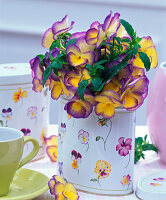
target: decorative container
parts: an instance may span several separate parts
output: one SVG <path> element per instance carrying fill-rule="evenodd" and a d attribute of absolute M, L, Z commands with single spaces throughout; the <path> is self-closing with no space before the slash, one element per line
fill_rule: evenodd
<path fill-rule="evenodd" d="M 61 98 L 60 103 L 59 129 L 58 144 L 58 158 L 59 174 L 65 179 L 70 182 L 79 190 L 91 193 L 110 195 L 125 195 L 133 192 L 133 172 L 134 166 L 135 126 L 135 112 L 129 112 L 122 108 L 116 109 L 115 116 L 112 118 L 107 120 L 99 117 L 93 112 L 87 119 L 75 119 L 68 115 L 64 109 L 65 100 Z"/>
<path fill-rule="evenodd" d="M 47 131 L 49 120 L 49 102 L 50 96 L 47 87 L 40 93 L 35 93 L 32 89 L 32 78 L 30 66 L 28 63 L 16 63 L 14 64 L 1 64 L 0 67 L 0 126 L 12 127 L 22 131 L 25 136 L 30 135 L 36 139 L 40 145 L 40 149 L 38 155 L 34 158 L 37 159 L 44 157 L 44 137 L 47 133 Z M 25 147 L 25 157 L 32 148 L 31 144 L 27 144 L 27 147 Z"/>
<path fill-rule="evenodd" d="M 149 91 L 147 107 L 147 122 L 151 139 L 153 143 L 159 150 L 159 152 L 160 160 L 166 164 L 166 146 L 165 144 L 166 138 L 166 92 L 165 88 L 166 82 L 166 62 L 165 62 L 160 65 L 160 66 L 157 71 L 154 79 L 152 83 L 151 87 Z"/>

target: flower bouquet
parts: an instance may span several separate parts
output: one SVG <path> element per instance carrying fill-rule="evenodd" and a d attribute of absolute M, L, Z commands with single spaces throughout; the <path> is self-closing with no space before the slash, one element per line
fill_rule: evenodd
<path fill-rule="evenodd" d="M 149 81 L 144 72 L 157 67 L 157 55 L 155 46 L 150 36 L 146 37 L 139 37 L 128 22 L 120 18 L 120 13 L 113 14 L 111 11 L 102 24 L 97 21 L 93 22 L 88 30 L 81 32 L 69 33 L 74 24 L 73 20 L 68 26 L 68 18 L 67 14 L 61 21 L 56 22 L 49 28 L 45 32 L 42 39 L 42 46 L 48 49 L 47 53 L 38 55 L 30 61 L 33 78 L 33 90 L 40 93 L 44 87 L 48 87 L 51 92 L 51 97 L 56 100 L 60 99 L 62 107 L 60 120 L 60 124 L 65 124 L 65 135 L 59 128 L 59 137 L 58 144 L 59 158 L 58 160 L 61 165 L 61 174 L 78 188 L 85 191 L 106 194 L 127 194 L 132 192 L 132 172 L 134 160 L 134 125 L 131 125 L 131 121 L 134 122 L 134 111 L 142 105 L 148 93 L 148 87 Z M 110 159 L 110 154 L 114 156 L 115 164 Z M 83 180 L 85 172 L 87 175 L 87 180 Z M 101 182 L 102 179 L 110 181 Z M 87 163 L 90 159 L 92 164 Z M 89 165 L 89 170 L 85 170 Z M 62 174 L 62 165 L 64 168 Z M 93 176 L 97 174 L 97 178 Z M 112 181 L 112 186 L 109 182 Z"/>

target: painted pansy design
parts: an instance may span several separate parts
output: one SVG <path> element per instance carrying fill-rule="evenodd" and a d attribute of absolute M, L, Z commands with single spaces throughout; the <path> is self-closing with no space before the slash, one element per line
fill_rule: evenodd
<path fill-rule="evenodd" d="M 163 184 L 155 183 L 150 183 L 150 185 L 155 187 L 160 186 Z"/>
<path fill-rule="evenodd" d="M 79 175 L 79 164 L 81 163 L 82 155 L 78 152 L 74 150 L 73 149 L 71 153 L 72 165 L 73 169 L 77 170 L 78 172 Z"/>
<path fill-rule="evenodd" d="M 78 200 L 79 198 L 78 194 L 76 190 L 72 184 L 67 182 L 60 176 L 55 175 L 49 180 L 48 184 L 50 191 L 51 194 L 54 195 L 56 200 Z"/>
<path fill-rule="evenodd" d="M 63 176 L 63 162 L 58 162 L 59 170 L 60 177 L 61 176 Z"/>
<path fill-rule="evenodd" d="M 111 164 L 104 160 L 98 160 L 96 163 L 96 168 L 94 170 L 94 174 L 95 172 L 98 176 L 96 180 L 96 178 L 91 179 L 90 181 L 94 182 L 98 182 L 98 183 L 100 186 L 101 188 L 100 181 L 98 180 L 103 179 L 107 178 L 110 174 L 111 170 Z"/>
<path fill-rule="evenodd" d="M 155 181 L 164 182 L 166 181 L 166 178 L 154 178 L 153 180 Z"/>
<path fill-rule="evenodd" d="M 18 91 L 14 92 L 13 97 L 14 102 L 16 103 L 21 100 L 23 100 L 24 97 L 25 99 L 28 95 L 28 92 L 24 90 L 23 92 L 20 86 L 18 89 Z"/>
<path fill-rule="evenodd" d="M 37 107 L 35 106 L 30 106 L 27 110 L 27 118 L 28 116 L 31 120 L 35 120 L 35 125 L 37 122 Z"/>
<path fill-rule="evenodd" d="M 5 125 L 4 124 L 3 120 L 1 123 L 2 123 L 2 126 L 7 126 L 6 127 L 8 126 L 8 121 L 11 120 L 12 116 L 13 112 L 12 114 L 12 109 L 10 108 L 6 109 L 2 109 L 1 115 L 5 122 Z"/>
<path fill-rule="evenodd" d="M 43 145 L 45 144 L 45 139 L 47 135 L 48 129 L 47 128 L 43 128 L 42 131 L 42 133 L 40 139 L 41 140 Z"/>
<path fill-rule="evenodd" d="M 132 140 L 131 138 L 127 138 L 125 141 L 125 137 L 120 137 L 118 141 L 120 143 L 116 145 L 116 152 L 117 150 L 120 156 L 124 156 L 124 157 L 128 155 L 129 155 L 129 159 L 128 163 L 125 168 L 127 167 L 130 161 L 130 152 L 129 152 L 132 148 L 131 142 L 132 144 Z"/>
<path fill-rule="evenodd" d="M 57 160 L 57 148 L 58 140 L 57 136 L 53 135 L 48 138 L 45 138 L 46 150 L 46 152 L 48 156 L 52 162 L 56 162 Z"/>
<path fill-rule="evenodd" d="M 66 124 L 65 123 L 61 123 L 61 132 L 64 137 L 66 133 Z"/>
<path fill-rule="evenodd" d="M 87 146 L 86 153 L 88 151 L 89 147 L 89 133 L 86 131 L 82 129 L 78 132 L 78 139 L 81 143 L 82 144 L 86 145 Z"/>
<path fill-rule="evenodd" d="M 131 177 L 128 173 L 128 175 L 124 175 L 122 180 L 121 183 L 123 186 L 128 186 L 129 187 L 131 181 Z"/>
<path fill-rule="evenodd" d="M 31 130 L 29 128 L 25 129 L 27 128 L 22 128 L 21 131 L 23 132 L 24 136 L 30 136 L 31 132 Z"/>

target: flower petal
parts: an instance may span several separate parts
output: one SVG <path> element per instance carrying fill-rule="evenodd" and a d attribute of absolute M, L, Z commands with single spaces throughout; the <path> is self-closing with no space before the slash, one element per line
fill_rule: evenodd
<path fill-rule="evenodd" d="M 99 31 L 97 37 L 97 46 L 98 48 L 100 44 L 101 44 L 105 37 L 105 32 L 103 30 L 102 25 L 99 25 L 98 30 L 99 28 Z"/>
<path fill-rule="evenodd" d="M 34 90 L 36 92 L 40 92 L 44 89 L 43 88 L 42 84 L 40 84 L 39 80 L 35 78 L 34 78 L 32 82 L 33 85 L 32 90 Z"/>
<path fill-rule="evenodd" d="M 114 116 L 115 112 L 115 108 L 112 104 L 108 104 L 98 103 L 95 108 L 95 112 L 97 115 L 101 115 L 105 118 L 108 119 Z"/>
<path fill-rule="evenodd" d="M 86 39 L 85 41 L 85 37 L 82 37 L 78 38 L 75 44 L 79 49 L 80 49 L 81 53 L 92 51 L 95 49 L 95 45 L 91 45 L 87 44 Z"/>
<path fill-rule="evenodd" d="M 64 179 L 60 176 L 56 175 L 52 177 L 54 178 L 56 182 L 61 182 L 59 183 L 65 184 L 65 183 Z"/>
<path fill-rule="evenodd" d="M 64 198 L 63 193 L 65 186 L 65 185 L 59 182 L 57 182 L 54 187 L 54 191 L 55 199 L 58 200 L 65 200 L 65 196 Z"/>
<path fill-rule="evenodd" d="M 53 37 L 52 28 L 50 28 L 46 30 L 42 38 L 42 46 L 45 48 L 50 48 L 51 45 L 54 40 Z"/>
<path fill-rule="evenodd" d="M 92 29 L 89 29 L 86 33 L 85 39 L 87 43 L 87 44 L 92 45 L 97 43 L 97 40 L 98 30 L 94 28 L 90 28 Z"/>
<path fill-rule="evenodd" d="M 63 91 L 62 87 L 61 82 L 59 82 L 55 81 L 55 83 L 51 91 L 51 96 L 52 98 L 57 100 L 59 98 Z"/>
<path fill-rule="evenodd" d="M 48 156 L 52 162 L 56 162 L 57 160 L 57 146 L 55 145 L 51 146 L 46 147 L 46 151 Z"/>
<path fill-rule="evenodd" d="M 123 145 L 125 137 L 124 139 L 124 137 L 120 137 L 118 140 L 119 144 L 122 145 Z"/>
<path fill-rule="evenodd" d="M 84 57 L 84 58 L 71 52 L 67 54 L 67 59 L 70 65 L 74 66 L 74 67 L 87 64 L 88 63 L 88 59 Z"/>
<path fill-rule="evenodd" d="M 70 183 L 66 183 L 65 186 L 63 194 L 65 198 L 69 199 L 70 200 L 78 200 L 79 198 L 78 194 L 76 190 L 72 184 Z"/>

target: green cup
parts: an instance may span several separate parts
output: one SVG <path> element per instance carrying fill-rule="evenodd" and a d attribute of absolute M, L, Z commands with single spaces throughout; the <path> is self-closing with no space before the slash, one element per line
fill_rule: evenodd
<path fill-rule="evenodd" d="M 16 171 L 31 160 L 36 156 L 39 150 L 39 143 L 33 138 L 29 136 L 24 136 L 24 135 L 21 131 L 11 128 L 4 127 L 0 127 L 0 196 L 4 196 L 8 194 L 10 184 L 12 181 Z M 33 148 L 32 152 L 24 158 L 22 159 L 23 152 L 24 146 L 27 142 L 32 142 L 33 146 Z"/>

